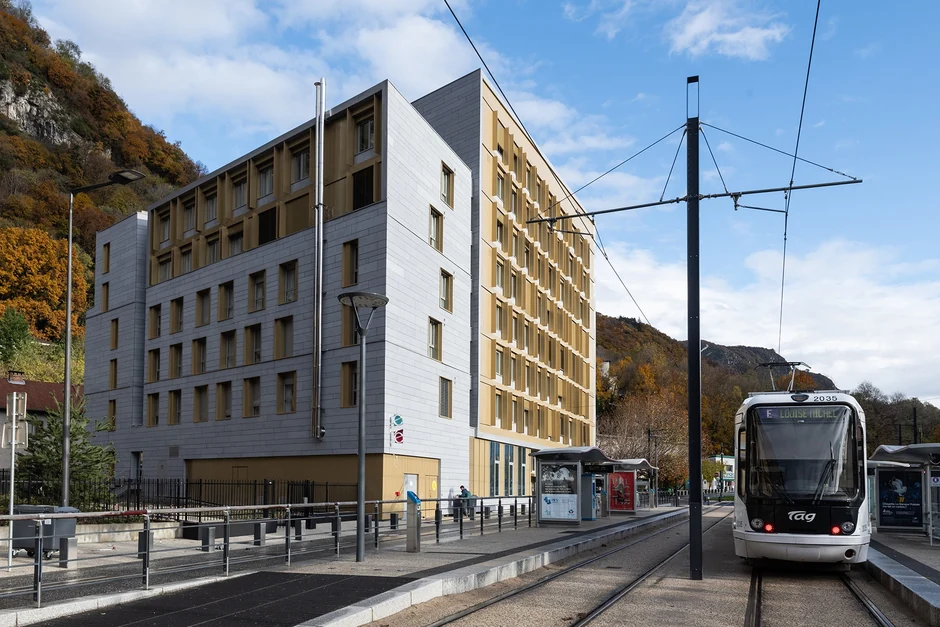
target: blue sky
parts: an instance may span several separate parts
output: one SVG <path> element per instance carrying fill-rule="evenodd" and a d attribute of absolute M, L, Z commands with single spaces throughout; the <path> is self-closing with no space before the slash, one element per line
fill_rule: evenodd
<path fill-rule="evenodd" d="M 848 389 L 867 379 L 885 390 L 940 401 L 940 253 L 936 252 L 938 203 L 932 184 L 940 167 L 937 70 L 939 3 L 830 2 L 822 2 L 799 155 L 864 179 L 860 185 L 794 193 L 791 203 L 781 350 L 788 359 L 802 360 Z M 794 148 L 816 3 L 731 0 L 457 0 L 452 4 L 532 134 L 570 187 L 577 187 L 684 122 L 686 76 L 701 75 L 701 120 L 791 152 Z M 177 0 L 122 2 L 115 0 L 35 0 L 34 11 L 53 37 L 73 39 L 142 120 L 161 129 L 212 170 L 313 116 L 315 79 L 327 77 L 329 107 L 387 77 L 412 100 L 480 65 L 441 0 Z M 730 200 L 702 201 L 702 337 L 721 343 L 777 347 L 783 222 L 778 214 L 734 209 Z M 611 260 L 653 325 L 676 338 L 685 339 L 685 207 L 673 205 L 598 218 L 598 226 Z M 678 135 L 578 194 L 586 209 L 602 209 L 659 199 L 678 140 Z M 791 160 L 706 127 L 720 169 L 731 191 L 788 184 Z M 640 317 L 639 312 L 604 262 L 598 272 L 597 307 L 604 314 Z M 702 193 L 721 191 L 721 183 L 702 143 Z M 796 169 L 796 185 L 836 179 L 837 175 L 801 164 Z M 684 150 L 665 196 L 684 194 Z M 782 209 L 784 196 L 750 197 L 749 204 Z"/>

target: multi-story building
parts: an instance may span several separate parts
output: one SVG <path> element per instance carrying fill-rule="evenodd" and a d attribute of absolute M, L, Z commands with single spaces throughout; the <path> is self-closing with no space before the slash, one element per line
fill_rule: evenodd
<path fill-rule="evenodd" d="M 532 449 L 594 442 L 594 324 L 591 223 L 581 218 L 560 234 L 524 222 L 530 217 L 580 209 L 477 71 L 411 104 L 387 81 L 329 110 L 325 118 L 323 311 L 319 429 L 315 427 L 315 208 L 313 199 L 315 120 L 300 126 L 97 235 L 96 306 L 87 314 L 86 391 L 89 415 L 108 419 L 122 475 L 219 479 L 301 479 L 355 483 L 358 428 L 358 351 L 353 312 L 336 298 L 344 290 L 385 293 L 389 305 L 376 310 L 367 339 L 367 498 L 392 498 L 408 486 L 425 498 L 449 494 L 463 483 L 479 495 L 529 493 Z M 389 425 L 395 415 L 403 419 L 404 442 L 397 442 Z"/>

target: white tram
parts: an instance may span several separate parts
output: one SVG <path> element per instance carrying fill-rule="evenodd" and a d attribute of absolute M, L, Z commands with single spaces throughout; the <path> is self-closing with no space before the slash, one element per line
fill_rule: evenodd
<path fill-rule="evenodd" d="M 858 402 L 846 391 L 776 392 L 750 393 L 736 414 L 737 472 L 733 534 L 736 555 L 748 559 L 767 559 L 803 562 L 856 563 L 866 561 L 871 532 L 866 476 L 865 415 Z"/>

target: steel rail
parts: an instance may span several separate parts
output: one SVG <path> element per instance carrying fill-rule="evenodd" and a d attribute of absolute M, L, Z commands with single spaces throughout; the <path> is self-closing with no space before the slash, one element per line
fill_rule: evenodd
<path fill-rule="evenodd" d="M 840 578 L 842 582 L 851 592 L 856 599 L 861 603 L 872 618 L 880 627 L 894 627 L 894 625 L 887 617 L 861 589 L 855 582 L 853 582 L 847 574 L 843 574 Z"/>
<path fill-rule="evenodd" d="M 752 570 L 748 599 L 745 614 L 744 627 L 759 627 L 761 623 L 761 618 L 763 587 L 763 572 L 759 567 Z"/>
<path fill-rule="evenodd" d="M 627 584 L 621 587 L 599 604 L 587 614 L 572 623 L 569 627 L 581 627 L 589 624 L 612 607 L 624 597 L 645 581 L 653 574 L 683 552 L 689 547 L 690 542 L 686 542 L 683 546 L 660 562 Z M 703 535 L 717 526 L 733 513 L 733 509 L 704 531 Z M 722 507 L 718 504 L 715 509 Z"/>
<path fill-rule="evenodd" d="M 478 612 L 486 608 L 544 585 L 562 576 L 648 540 L 682 525 L 687 524 L 689 520 L 685 519 L 674 524 L 656 530 L 645 536 L 572 565 L 530 583 L 498 595 L 457 612 L 428 625 L 428 627 L 441 627 L 452 623 L 460 619 Z"/>

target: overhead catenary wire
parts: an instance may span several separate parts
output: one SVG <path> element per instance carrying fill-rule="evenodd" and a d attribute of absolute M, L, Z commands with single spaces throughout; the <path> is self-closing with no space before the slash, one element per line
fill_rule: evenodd
<path fill-rule="evenodd" d="M 686 130 L 683 130 L 683 132 L 679 142 L 677 146 L 676 152 L 664 185 L 663 191 L 661 195 L 660 200 L 661 202 L 663 200 L 668 187 L 669 182 L 673 171 L 686 134 Z"/>
<path fill-rule="evenodd" d="M 729 191 L 727 186 L 721 173 L 721 171 L 706 135 L 704 132 L 704 129 L 700 129 L 701 134 L 706 144 L 709 153 L 712 159 L 721 182 L 725 192 L 728 193 Z M 792 186 L 792 179 L 791 184 Z"/>
<path fill-rule="evenodd" d="M 575 192 L 570 192 L 541 151 L 527 130 L 521 118 L 515 110 L 510 100 L 499 84 L 494 74 L 490 69 L 451 6 L 448 0 L 443 0 L 446 6 L 487 72 L 492 79 L 495 86 L 508 106 L 520 128 L 535 150 L 545 163 L 549 171 L 561 189 L 569 193 L 562 200 L 552 204 L 551 208 L 557 206 L 560 202 L 571 199 Z M 588 216 L 587 220 L 594 226 L 594 235 L 591 234 L 590 229 L 584 221 L 585 217 L 584 212 L 579 210 L 573 203 L 569 203 L 575 215 L 579 216 L 586 235 L 596 241 L 600 252 L 609 265 L 648 324 L 651 324 L 609 258 L 599 234 L 596 224 Z M 658 140 L 578 189 L 580 191 L 623 165 L 635 157 L 663 141 L 685 125 L 672 131 Z"/>
<path fill-rule="evenodd" d="M 791 169 L 790 188 L 785 194 L 784 223 L 781 280 L 781 289 L 778 334 L 778 354 L 782 349 L 782 333 L 786 268 L 786 259 L 788 232 L 789 212 L 798 154 L 807 96 L 819 16 L 821 4 L 821 0 L 817 0 L 817 5 L 806 73 L 800 115 Z"/>

